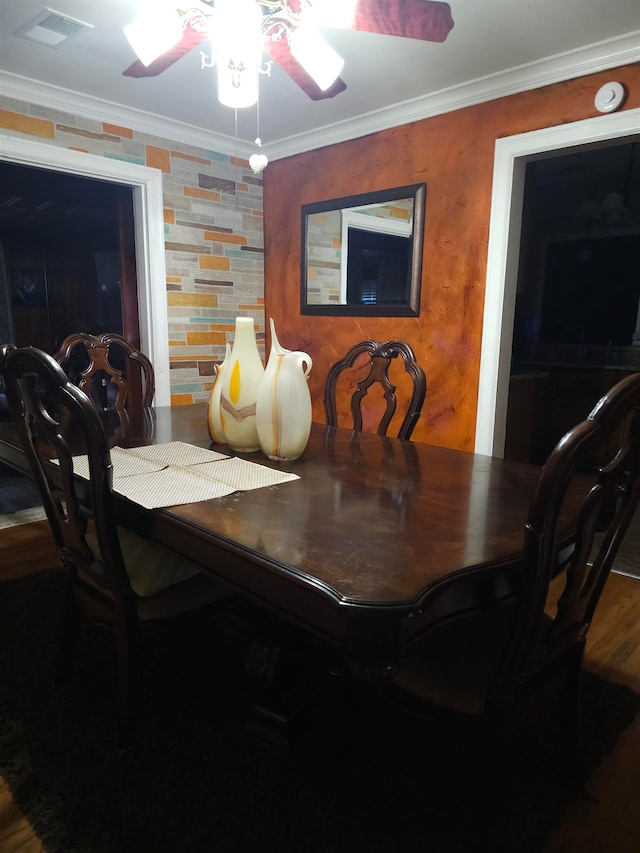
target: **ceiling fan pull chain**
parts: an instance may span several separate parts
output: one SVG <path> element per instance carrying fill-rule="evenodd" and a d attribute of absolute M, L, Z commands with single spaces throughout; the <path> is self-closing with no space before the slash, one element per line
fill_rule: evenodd
<path fill-rule="evenodd" d="M 268 164 L 268 158 L 261 150 L 262 142 L 260 136 L 260 120 L 259 95 L 256 104 L 256 136 L 255 143 L 260 150 L 259 153 L 252 154 L 249 159 L 249 164 L 252 170 L 255 174 L 259 174 L 265 169 Z"/>

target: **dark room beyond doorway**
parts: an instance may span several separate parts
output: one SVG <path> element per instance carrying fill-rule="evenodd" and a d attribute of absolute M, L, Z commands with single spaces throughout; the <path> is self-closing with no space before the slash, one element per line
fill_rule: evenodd
<path fill-rule="evenodd" d="M 19 345 L 35 345 L 53 354 L 68 334 L 78 331 L 97 333 L 105 331 L 122 333 L 139 347 L 133 206 L 133 192 L 130 186 L 0 161 L 0 305 L 2 309 L 1 340 Z"/>

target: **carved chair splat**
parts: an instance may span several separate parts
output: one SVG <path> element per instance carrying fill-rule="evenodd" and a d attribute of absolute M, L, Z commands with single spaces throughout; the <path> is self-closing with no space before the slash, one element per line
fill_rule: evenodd
<path fill-rule="evenodd" d="M 340 376 L 352 367 L 361 355 L 368 353 L 370 357 L 370 369 L 367 375 L 358 382 L 350 402 L 354 430 L 362 432 L 363 422 L 362 408 L 363 401 L 371 387 L 377 384 L 381 386 L 386 406 L 377 428 L 377 434 L 385 435 L 398 406 L 396 387 L 389 378 L 389 369 L 393 359 L 402 356 L 405 369 L 412 382 L 412 393 L 396 437 L 409 440 L 418 421 L 427 391 L 427 381 L 424 371 L 417 362 L 413 351 L 409 344 L 403 341 L 394 340 L 383 343 L 372 340 L 364 340 L 355 345 L 337 362 L 330 368 L 325 385 L 324 402 L 327 424 L 334 426 L 338 426 L 337 399 L 337 384 Z"/>
<path fill-rule="evenodd" d="M 151 405 L 155 391 L 155 377 L 153 367 L 147 356 L 138 350 L 124 337 L 115 333 L 104 333 L 97 335 L 81 332 L 72 334 L 65 339 L 54 357 L 73 381 L 103 410 L 111 409 L 122 410 L 133 406 L 147 408 Z M 109 391 L 110 387 L 115 390 L 115 400 Z"/>

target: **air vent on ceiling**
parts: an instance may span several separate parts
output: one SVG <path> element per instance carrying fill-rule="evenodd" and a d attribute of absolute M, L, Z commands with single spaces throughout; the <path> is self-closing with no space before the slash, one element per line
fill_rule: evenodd
<path fill-rule="evenodd" d="M 65 41 L 88 28 L 94 28 L 92 25 L 59 13 L 51 9 L 47 9 L 32 20 L 15 31 L 14 35 L 51 47 L 56 48 Z"/>

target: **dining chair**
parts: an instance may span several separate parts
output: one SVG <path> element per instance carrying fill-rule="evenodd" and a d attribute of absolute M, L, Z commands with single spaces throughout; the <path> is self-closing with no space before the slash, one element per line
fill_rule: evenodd
<path fill-rule="evenodd" d="M 115 333 L 102 333 L 96 336 L 85 332 L 70 334 L 63 342 L 54 356 L 55 360 L 60 363 L 68 377 L 84 391 L 101 410 L 115 409 L 123 410 L 133 406 L 147 408 L 151 406 L 155 391 L 155 377 L 153 367 L 148 357 L 137 349 L 123 336 Z"/>
<path fill-rule="evenodd" d="M 117 526 L 112 499 L 112 469 L 108 442 L 99 412 L 86 395 L 70 380 L 53 357 L 33 347 L 18 348 L 5 344 L 0 351 L 0 373 L 4 377 L 9 407 L 43 503 L 67 582 L 66 611 L 56 679 L 61 684 L 71 675 L 81 613 L 96 623 L 110 628 L 115 636 L 119 691 L 119 746 L 129 746 L 138 724 L 144 640 L 165 630 L 184 628 L 227 612 L 238 598 L 231 590 L 199 567 L 164 547 Z M 87 455 L 89 474 L 88 481 L 74 474 L 74 458 L 78 454 Z"/>
<path fill-rule="evenodd" d="M 614 559 L 640 501 L 640 372 L 623 379 L 602 397 L 588 416 L 561 439 L 543 466 L 531 500 L 524 531 L 522 566 L 517 587 L 511 596 L 441 622 L 410 651 L 383 693 L 420 713 L 460 727 L 475 739 L 479 793 L 485 792 L 487 813 L 491 811 L 489 799 L 502 779 L 509 741 L 518 728 L 551 709 L 564 734 L 565 767 L 572 782 L 583 783 L 579 713 L 579 690 L 587 635 Z M 593 467 L 592 460 L 608 446 L 607 463 Z"/>
<path fill-rule="evenodd" d="M 389 370 L 393 360 L 402 357 L 405 370 L 412 383 L 411 395 L 397 433 L 397 438 L 409 440 L 419 418 L 426 394 L 427 384 L 425 373 L 417 362 L 412 348 L 404 341 L 394 340 L 383 343 L 372 340 L 365 340 L 356 344 L 337 362 L 329 370 L 325 384 L 324 403 L 327 425 L 338 426 L 338 384 L 341 377 L 353 369 L 359 358 L 365 354 L 369 355 L 368 371 L 361 379 L 359 373 L 354 375 L 355 389 L 351 395 L 350 404 L 353 430 L 363 431 L 363 401 L 372 386 L 379 383 L 385 404 L 385 408 L 377 424 L 377 434 L 385 435 L 397 408 L 396 386 L 389 379 Z"/>

